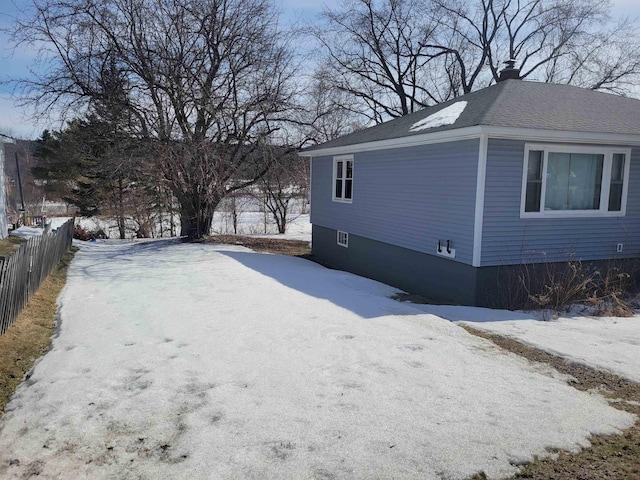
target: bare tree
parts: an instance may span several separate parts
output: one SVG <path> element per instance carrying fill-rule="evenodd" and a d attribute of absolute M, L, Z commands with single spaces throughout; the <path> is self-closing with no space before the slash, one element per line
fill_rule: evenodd
<path fill-rule="evenodd" d="M 323 22 L 311 31 L 327 53 L 326 72 L 332 72 L 332 82 L 334 87 L 359 99 L 362 106 L 366 107 L 366 116 L 378 123 L 390 117 L 403 116 L 442 99 L 433 97 L 428 69 L 430 55 L 425 46 L 433 33 L 435 23 L 423 6 L 424 2 L 416 0 L 347 0 L 335 9 L 325 8 L 322 18 Z"/>
<path fill-rule="evenodd" d="M 231 221 L 231 227 L 234 234 L 238 234 L 240 224 L 239 224 L 241 216 L 254 201 L 254 196 L 250 193 L 253 187 L 249 187 L 244 190 L 237 190 L 228 195 L 225 200 L 225 211 L 228 217 Z M 225 229 L 220 233 L 228 233 L 228 225 L 225 225 Z"/>
<path fill-rule="evenodd" d="M 640 55 L 638 51 L 638 26 L 628 20 L 611 22 L 608 3 L 594 0 L 482 0 L 474 2 L 434 0 L 437 9 L 445 14 L 440 16 L 440 38 L 452 39 L 464 49 L 445 48 L 442 39 L 428 46 L 448 53 L 457 64 L 462 92 L 467 93 L 477 88 L 498 80 L 502 62 L 506 59 L 517 59 L 522 77 L 542 81 L 573 84 L 588 88 L 625 91 L 625 85 L 638 80 L 640 73 Z"/>
<path fill-rule="evenodd" d="M 380 122 L 485 87 L 498 80 L 502 63 L 508 59 L 516 59 L 522 78 L 573 85 L 628 94 L 640 80 L 640 34 L 638 23 L 625 19 L 615 22 L 609 17 L 610 5 L 599 0 L 431 0 L 424 2 L 409 0 L 344 0 L 338 7 L 326 10 L 322 23 L 314 32 L 323 46 L 331 69 L 330 84 L 334 90 L 347 92 L 362 100 L 368 118 Z"/>
<path fill-rule="evenodd" d="M 280 127 L 278 121 L 289 107 L 293 92 L 293 70 L 285 34 L 279 30 L 276 11 L 269 0 L 112 0 L 106 3 L 87 0 L 33 0 L 33 14 L 17 25 L 13 37 L 15 42 L 39 45 L 42 60 L 48 64 L 36 80 L 24 80 L 20 83 L 31 102 L 41 110 L 56 105 L 69 109 L 82 109 L 107 94 L 105 79 L 117 79 L 121 94 L 110 97 L 110 105 L 117 104 L 129 114 L 129 134 L 146 142 L 156 155 L 167 185 L 180 204 L 182 235 L 197 239 L 209 233 L 215 207 L 226 194 L 241 186 L 231 182 L 242 177 L 244 185 L 254 183 L 269 166 L 245 168 L 244 163 L 252 155 L 245 147 L 268 137 Z"/>
<path fill-rule="evenodd" d="M 285 234 L 289 221 L 300 215 L 301 211 L 294 208 L 296 203 L 306 202 L 307 198 L 309 181 L 309 165 L 307 159 L 299 157 L 291 148 L 263 146 L 264 156 L 271 157 L 271 168 L 260 180 L 257 184 L 257 192 L 265 209 L 271 216 L 277 227 L 279 234 Z"/>
<path fill-rule="evenodd" d="M 602 28 L 584 38 L 578 48 L 567 50 L 543 65 L 536 77 L 551 82 L 572 84 L 587 88 L 625 95 L 637 92 L 637 88 L 640 83 L 640 30 L 636 24 L 627 19 L 621 19 L 612 29 Z"/>
<path fill-rule="evenodd" d="M 319 67 L 309 81 L 302 97 L 301 107 L 296 113 L 296 122 L 289 130 L 297 133 L 297 136 L 288 138 L 282 143 L 295 144 L 302 146 L 326 142 L 366 127 L 367 123 L 362 117 L 357 98 L 346 92 L 336 89 L 332 83 L 331 74 L 326 68 Z"/>

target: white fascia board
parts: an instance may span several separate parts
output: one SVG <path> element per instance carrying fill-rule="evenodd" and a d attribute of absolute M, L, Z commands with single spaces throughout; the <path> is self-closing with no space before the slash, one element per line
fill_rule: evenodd
<path fill-rule="evenodd" d="M 423 134 L 391 139 L 336 147 L 322 148 L 311 151 L 298 152 L 300 156 L 309 156 L 314 157 L 329 156 L 387 149 L 400 148 L 438 143 L 471 139 L 478 138 L 481 133 L 481 127 L 476 126 L 431 133 Z"/>
<path fill-rule="evenodd" d="M 310 151 L 299 152 L 300 156 L 320 157 L 362 152 L 440 143 L 478 138 L 482 135 L 486 135 L 490 138 L 500 138 L 518 140 L 569 143 L 579 143 L 636 146 L 640 146 L 640 135 L 563 131 L 506 127 L 475 126 L 444 131 L 371 142 L 336 147 L 322 148 Z"/>
<path fill-rule="evenodd" d="M 487 134 L 491 138 L 498 138 L 531 141 L 567 143 L 590 144 L 599 144 L 625 146 L 631 146 L 640 145 L 640 135 L 603 133 L 534 129 L 507 127 L 495 127 L 485 126 L 481 128 L 483 134 Z"/>

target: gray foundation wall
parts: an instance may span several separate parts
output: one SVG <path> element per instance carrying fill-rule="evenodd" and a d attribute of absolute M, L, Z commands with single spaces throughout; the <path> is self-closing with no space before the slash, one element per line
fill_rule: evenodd
<path fill-rule="evenodd" d="M 350 234 L 347 248 L 337 244 L 337 230 L 313 225 L 312 234 L 312 249 L 314 255 L 319 262 L 328 266 L 347 271 L 391 285 L 408 292 L 418 294 L 437 302 L 448 302 L 465 305 L 474 305 L 491 306 L 492 294 L 497 288 L 497 269 L 480 269 L 441 257 L 427 254 Z"/>
<path fill-rule="evenodd" d="M 520 277 L 525 278 L 532 292 L 543 292 L 551 271 L 561 274 L 570 266 L 565 262 L 521 264 L 483 267 L 475 267 L 439 257 L 350 234 L 347 248 L 337 244 L 337 231 L 313 224 L 312 235 L 312 250 L 318 262 L 330 267 L 347 271 L 394 286 L 407 292 L 421 295 L 432 301 L 495 308 L 520 308 L 528 302 L 528 293 L 522 286 Z M 585 272 L 596 270 L 605 272 L 613 267 L 630 274 L 635 285 L 640 285 L 640 263 L 636 260 L 618 263 L 614 260 L 580 262 Z"/>

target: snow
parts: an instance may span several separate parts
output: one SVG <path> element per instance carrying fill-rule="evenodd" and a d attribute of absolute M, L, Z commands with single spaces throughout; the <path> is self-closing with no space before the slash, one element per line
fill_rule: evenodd
<path fill-rule="evenodd" d="M 282 234 L 277 233 L 277 228 L 271 214 L 260 210 L 260 204 L 256 203 L 255 199 L 249 198 L 238 202 L 238 220 L 237 231 L 238 235 L 247 235 L 261 237 L 311 241 L 311 225 L 306 200 L 297 201 L 290 207 L 293 213 L 289 214 L 286 233 Z M 92 232 L 100 230 L 106 233 L 107 237 L 115 239 L 120 237 L 116 220 L 97 217 L 86 218 L 77 216 L 76 223 L 86 230 Z M 211 230 L 211 234 L 233 234 L 233 220 L 227 204 L 223 203 L 214 214 Z M 58 228 L 72 217 L 50 217 L 52 229 Z M 127 229 L 127 237 L 134 237 L 135 222 L 129 219 Z M 165 218 L 164 232 L 165 236 L 169 236 L 169 222 Z M 180 223 L 177 218 L 174 222 L 176 233 L 180 234 Z M 160 231 L 155 232 L 160 237 Z"/>
<path fill-rule="evenodd" d="M 568 316 L 548 321 L 542 320 L 543 314 L 539 312 L 512 311 L 460 306 L 436 305 L 419 305 L 421 310 L 455 322 L 464 322 L 475 328 L 514 338 L 524 343 L 594 368 L 606 370 L 640 383 L 640 314 L 629 318 Z"/>
<path fill-rule="evenodd" d="M 287 226 L 285 234 L 278 234 L 275 225 L 271 222 L 271 218 L 267 218 L 266 224 L 263 212 L 243 212 L 239 216 L 238 234 L 267 238 L 275 238 L 293 240 L 311 241 L 311 231 L 310 214 L 306 214 L 292 215 Z M 215 212 L 212 229 L 213 233 L 222 234 L 233 234 L 233 228 L 228 215 L 222 212 Z"/>
<path fill-rule="evenodd" d="M 421 120 L 413 124 L 410 128 L 410 132 L 414 132 L 442 126 L 454 124 L 465 109 L 467 105 L 467 101 L 459 101 L 437 112 L 432 114 Z"/>
<path fill-rule="evenodd" d="M 640 315 L 628 318 L 597 317 L 593 318 L 583 317 L 561 318 L 550 321 L 542 321 L 534 319 L 498 322 L 470 323 L 473 327 L 515 338 L 525 343 L 583 364 L 599 369 L 604 369 L 640 383 Z"/>
<path fill-rule="evenodd" d="M 41 236 L 44 231 L 42 228 L 22 226 L 14 230 L 10 231 L 10 235 L 18 237 L 25 239 L 29 239 L 35 237 Z"/>
<path fill-rule="evenodd" d="M 517 466 L 553 448 L 578 449 L 588 444 L 588 434 L 618 433 L 635 422 L 635 416 L 611 407 L 601 395 L 577 391 L 553 370 L 504 352 L 486 340 L 471 335 L 456 324 L 425 311 L 423 307 L 389 299 L 397 290 L 385 285 L 298 258 L 256 253 L 241 247 L 212 244 L 182 244 L 171 241 L 131 243 L 99 242 L 83 243 L 70 267 L 68 283 L 61 297 L 60 327 L 52 348 L 36 366 L 29 380 L 20 386 L 0 424 L 0 478 L 75 478 L 79 479 L 232 478 L 248 479 L 355 478 L 462 479 L 482 470 L 492 479 L 508 477 L 517 471 Z"/>

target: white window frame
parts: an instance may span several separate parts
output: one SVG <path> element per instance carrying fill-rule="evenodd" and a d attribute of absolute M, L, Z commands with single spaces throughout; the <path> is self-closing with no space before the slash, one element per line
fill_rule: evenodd
<path fill-rule="evenodd" d="M 559 144 L 541 144 L 525 143 L 521 193 L 520 218 L 563 218 L 586 217 L 620 217 L 626 215 L 626 209 L 631 159 L 631 148 L 621 148 L 601 146 L 582 146 Z M 600 208 L 591 210 L 544 210 L 545 200 L 548 157 L 550 152 L 557 153 L 574 153 L 597 154 L 604 156 L 600 197 Z M 525 212 L 529 155 L 531 150 L 543 152 L 543 161 L 542 182 L 540 198 L 541 212 Z M 611 176 L 612 160 L 614 154 L 625 154 L 625 159 L 621 207 L 619 211 L 608 211 Z"/>
<path fill-rule="evenodd" d="M 334 202 L 348 203 L 352 203 L 353 197 L 353 183 L 355 163 L 353 155 L 342 155 L 333 157 L 333 171 L 331 189 L 332 187 L 332 198 Z M 344 198 L 346 187 L 346 174 L 347 170 L 346 165 L 347 160 L 352 163 L 351 190 L 351 198 Z M 337 167 L 338 162 L 345 162 L 343 170 L 342 185 L 341 197 L 336 197 L 336 181 L 338 180 L 337 173 L 338 168 Z"/>
<path fill-rule="evenodd" d="M 338 245 L 343 247 L 348 248 L 348 239 L 349 235 L 347 232 L 341 231 L 337 231 L 337 243 Z"/>

